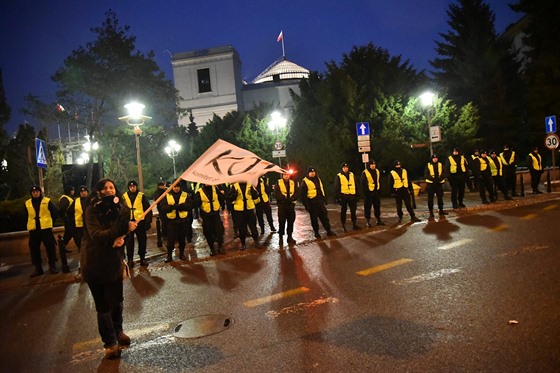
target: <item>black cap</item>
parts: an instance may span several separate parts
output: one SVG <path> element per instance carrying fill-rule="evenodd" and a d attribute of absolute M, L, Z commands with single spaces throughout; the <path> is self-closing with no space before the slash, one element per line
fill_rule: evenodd
<path fill-rule="evenodd" d="M 401 162 L 399 160 L 395 160 L 394 165 L 395 167 L 401 165 Z"/>
<path fill-rule="evenodd" d="M 459 149 L 460 148 L 455 148 L 454 147 L 453 152 L 460 152 Z"/>
<path fill-rule="evenodd" d="M 171 182 L 167 181 L 166 183 L 165 181 L 165 186 L 168 187 L 172 186 L 171 185 Z"/>
<path fill-rule="evenodd" d="M 165 186 L 165 182 L 163 181 L 159 181 L 157 184 L 157 186 Z"/>
<path fill-rule="evenodd" d="M 86 191 L 90 192 L 89 191 L 89 190 L 87 186 L 83 185 L 79 187 L 79 192 Z"/>
<path fill-rule="evenodd" d="M 491 156 L 493 154 L 497 154 L 496 151 L 492 150 L 490 152 Z"/>
<path fill-rule="evenodd" d="M 509 145 L 504 145 L 503 148 L 505 150 L 509 150 Z"/>
<path fill-rule="evenodd" d="M 137 186 L 138 186 L 137 182 L 135 180 L 131 180 L 127 183 L 127 187 L 134 186 L 132 185 Z"/>
<path fill-rule="evenodd" d="M 42 192 L 39 186 L 35 185 L 33 185 L 30 189 L 30 194 L 33 191 L 37 191 Z"/>
<path fill-rule="evenodd" d="M 70 191 L 75 191 L 75 188 L 72 186 L 66 186 L 64 190 L 65 194 L 69 194 L 72 192 Z"/>
<path fill-rule="evenodd" d="M 307 174 L 309 174 L 311 172 L 316 172 L 315 168 L 313 166 L 309 166 L 307 169 Z"/>
<path fill-rule="evenodd" d="M 481 156 L 483 154 L 487 154 L 487 151 L 485 150 L 481 150 L 480 152 Z"/>
<path fill-rule="evenodd" d="M 537 151 L 540 149 L 538 147 L 534 147 L 533 150 L 533 151 Z"/>
<path fill-rule="evenodd" d="M 438 155 L 436 154 L 432 154 L 431 158 L 433 159 L 434 158 L 438 158 Z"/>
<path fill-rule="evenodd" d="M 341 168 L 348 167 L 349 167 L 348 164 L 349 163 L 344 162 L 341 164 Z"/>
<path fill-rule="evenodd" d="M 376 161 L 374 160 L 370 160 L 368 163 L 368 165 L 376 164 Z"/>

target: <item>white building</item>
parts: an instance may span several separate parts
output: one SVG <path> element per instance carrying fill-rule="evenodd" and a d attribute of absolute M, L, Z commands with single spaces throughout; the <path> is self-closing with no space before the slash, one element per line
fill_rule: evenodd
<path fill-rule="evenodd" d="M 185 109 L 190 109 L 198 126 L 204 126 L 215 114 L 221 117 L 234 110 L 241 111 L 248 111 L 261 102 L 270 102 L 278 105 L 287 116 L 293 103 L 289 92 L 290 88 L 299 95 L 299 80 L 309 77 L 309 70 L 289 61 L 285 57 L 273 63 L 249 84 L 243 81 L 241 70 L 242 63 L 238 53 L 231 45 L 174 54 L 172 60 L 174 83 L 181 97 L 180 106 Z M 179 124 L 185 126 L 189 123 L 188 117 L 180 118 Z"/>

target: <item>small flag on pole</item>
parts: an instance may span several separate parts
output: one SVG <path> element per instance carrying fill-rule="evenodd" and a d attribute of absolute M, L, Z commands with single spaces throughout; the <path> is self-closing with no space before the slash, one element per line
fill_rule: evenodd
<path fill-rule="evenodd" d="M 65 110 L 63 106 L 58 103 L 56 105 L 56 110 L 59 112 L 64 112 Z"/>
<path fill-rule="evenodd" d="M 280 42 L 283 38 L 283 31 L 281 31 L 277 38 L 277 42 Z"/>

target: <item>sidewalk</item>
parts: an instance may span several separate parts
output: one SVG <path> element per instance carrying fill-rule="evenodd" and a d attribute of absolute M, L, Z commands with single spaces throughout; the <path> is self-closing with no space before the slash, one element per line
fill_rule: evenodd
<path fill-rule="evenodd" d="M 150 264 L 148 268 L 140 267 L 138 255 L 134 256 L 136 264 L 132 274 L 164 266 L 187 264 L 193 262 L 226 259 L 242 255 L 250 255 L 262 250 L 254 249 L 251 237 L 247 239 L 248 250 L 241 252 L 239 248 L 239 239 L 234 240 L 230 216 L 226 211 L 222 216 L 225 228 L 224 247 L 227 255 L 218 255 L 211 258 L 208 246 L 202 234 L 201 222 L 194 220 L 193 225 L 194 234 L 193 243 L 187 246 L 186 253 L 190 261 L 175 261 L 169 264 L 162 262 L 166 255 L 165 240 L 163 240 L 163 247 L 158 247 L 154 221 L 152 232 L 148 234 L 147 259 Z M 68 248 L 73 251 L 68 256 L 68 263 L 72 273 L 47 274 L 32 278 L 28 277 L 33 271 L 29 255 L 18 255 L 2 257 L 0 269 L 0 293 L 22 287 L 32 287 L 48 284 L 81 282 L 78 275 L 79 255 L 72 241 Z M 449 215 L 445 218 L 449 218 L 491 210 L 498 210 L 547 201 L 560 199 L 560 192 L 545 193 L 536 195 L 530 194 L 507 201 L 501 200 L 491 204 L 483 205 L 477 192 L 467 192 L 463 203 L 468 207 L 460 209 L 450 209 L 450 193 L 446 192 L 444 196 L 445 208 Z M 367 228 L 363 214 L 363 200 L 358 203 L 358 224 L 362 229 L 355 231 L 343 232 L 339 216 L 339 206 L 332 204 L 327 206 L 332 227 L 338 236 L 331 239 L 364 233 L 368 233 L 394 229 L 398 222 L 394 198 L 382 198 L 381 208 L 382 218 L 386 225 Z M 297 205 L 296 210 L 296 222 L 294 237 L 297 242 L 296 246 L 315 241 L 314 234 L 309 222 L 308 215 L 303 206 Z M 277 234 L 271 234 L 267 226 L 265 234 L 258 239 L 267 251 L 277 251 L 281 249 Z M 416 215 L 425 222 L 428 218 L 427 198 L 425 194 L 420 194 L 416 199 Z M 409 224 L 409 217 L 403 205 L 404 215 L 402 225 Z M 273 217 L 277 228 L 277 215 L 275 206 L 273 206 Z M 46 269 L 46 253 L 42 247 L 43 264 Z M 348 211 L 347 226 L 351 226 L 350 219 Z M 60 270 L 60 263 L 57 261 L 57 269 Z M 439 219 L 436 210 L 436 221 Z M 322 236 L 324 232 L 320 224 Z"/>

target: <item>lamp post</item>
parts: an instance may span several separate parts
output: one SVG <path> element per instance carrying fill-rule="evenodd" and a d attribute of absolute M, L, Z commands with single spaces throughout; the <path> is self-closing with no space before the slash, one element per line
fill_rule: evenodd
<path fill-rule="evenodd" d="M 137 160 L 138 170 L 138 177 L 139 187 L 140 191 L 144 191 L 141 160 L 140 151 L 140 147 L 139 138 L 142 132 L 140 126 L 144 124 L 145 120 L 152 118 L 148 116 L 142 115 L 142 112 L 145 107 L 145 105 L 139 103 L 133 102 L 135 103 L 130 103 L 124 106 L 128 111 L 129 115 L 119 118 L 119 120 L 126 122 L 128 125 L 133 126 L 133 131 L 135 135 L 136 143 Z"/>
<path fill-rule="evenodd" d="M 177 178 L 176 173 L 175 157 L 177 156 L 181 148 L 181 145 L 179 144 L 174 140 L 170 140 L 167 145 L 164 149 L 167 155 L 172 158 L 173 164 L 173 172 L 174 180 Z"/>
<path fill-rule="evenodd" d="M 282 128 L 286 126 L 287 119 L 286 121 L 286 119 L 282 117 L 281 113 L 277 111 L 274 111 L 271 115 L 271 119 L 269 123 L 268 124 L 270 131 L 275 130 L 276 134 L 276 143 L 278 143 L 279 137 L 279 128 Z M 282 167 L 281 162 L 281 157 L 279 156 L 278 158 L 279 166 Z M 282 149 L 278 149 L 276 150 L 280 150 Z"/>
<path fill-rule="evenodd" d="M 433 104 L 433 99 L 435 95 L 431 92 L 428 91 L 419 96 L 422 106 L 426 108 L 426 113 L 428 125 L 428 135 L 429 141 L 430 157 L 433 153 L 432 139 L 431 132 L 431 127 L 430 108 Z"/>

